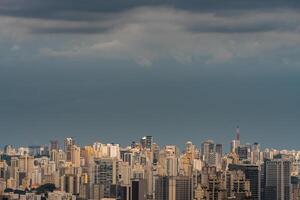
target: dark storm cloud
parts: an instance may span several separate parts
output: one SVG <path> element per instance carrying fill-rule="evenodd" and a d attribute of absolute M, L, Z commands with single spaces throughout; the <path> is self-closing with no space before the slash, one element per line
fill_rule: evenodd
<path fill-rule="evenodd" d="M 91 20 L 95 19 L 95 15 L 92 13 L 100 13 L 119 12 L 141 6 L 160 5 L 160 1 L 148 1 L 144 0 L 138 1 L 120 1 L 114 0 L 108 1 L 102 0 L 98 1 L 96 0 L 92 0 L 88 2 L 81 0 L 67 0 L 63 1 L 57 0 L 50 1 L 46 0 L 33 0 L 25 1 L 21 2 L 16 0 L 5 0 L 0 2 L 0 14 L 2 15 L 20 17 L 47 19 L 77 20 Z"/>
<path fill-rule="evenodd" d="M 91 0 L 87 2 L 86 0 L 63 0 L 65 1 L 57 0 L 29 0 L 25 1 L 13 0 L 2 0 L 0 3 L 0 15 L 7 16 L 22 17 L 46 19 L 77 20 L 90 20 L 102 18 L 104 16 L 94 15 L 101 13 L 115 13 L 124 11 L 135 8 L 149 6 L 161 6 L 190 11 L 211 12 L 217 12 L 230 14 L 236 11 L 241 12 L 248 11 L 252 11 L 276 9 L 299 9 L 300 5 L 299 1 L 289 0 L 281 1 L 283 0 L 272 0 L 268 1 L 254 0 L 245 1 L 235 0 L 228 0 L 224 1 L 214 0 L 187 0 L 183 1 L 179 0 L 131 0 L 127 1 L 117 0 L 112 0 L 108 1 L 104 0 Z"/>
<path fill-rule="evenodd" d="M 222 11 L 231 10 L 229 11 L 238 10 L 265 10 L 277 8 L 281 9 L 284 8 L 291 8 L 295 9 L 299 8 L 299 2 L 294 0 L 272 0 L 268 1 L 254 0 L 245 1 L 235 0 L 228 0 L 224 1 L 216 0 L 187 0 L 183 1 L 179 0 L 130 0 L 126 1 L 118 0 L 112 0 L 108 1 L 104 0 L 89 0 L 88 2 L 85 0 L 66 0 L 62 1 L 58 0 L 29 0 L 25 1 L 13 0 L 2 0 L 0 3 L 0 13 L 3 15 L 25 17 L 50 18 L 73 19 L 82 19 L 80 15 L 76 17 L 76 14 L 82 12 L 90 13 L 97 12 L 95 13 L 104 12 L 119 12 L 137 7 L 150 6 L 166 6 L 185 10 L 204 11 Z M 73 12 L 72 18 L 69 14 L 65 16 L 61 14 L 66 12 Z M 85 18 L 89 20 L 89 17 Z"/>
<path fill-rule="evenodd" d="M 228 25 L 229 24 L 194 24 L 190 26 L 187 27 L 187 30 L 196 33 L 225 33 L 229 34 L 236 33 L 242 34 L 240 33 L 257 33 L 261 32 L 278 31 L 297 31 L 300 25 L 300 19 L 297 23 L 291 24 L 287 24 L 284 22 L 280 22 L 273 20 L 269 21 L 258 21 L 254 23 L 245 22 L 242 24 L 240 23 Z"/>
<path fill-rule="evenodd" d="M 82 22 L 74 27 L 66 26 L 62 27 L 54 25 L 46 27 L 44 26 L 38 26 L 30 27 L 33 33 L 55 33 L 78 34 L 103 33 L 127 23 L 132 22 L 139 21 L 138 16 L 127 19 L 129 11 L 144 7 L 153 7 L 150 9 L 155 10 L 161 8 L 171 9 L 193 13 L 203 14 L 208 13 L 215 15 L 213 16 L 236 21 L 244 15 L 254 15 L 258 12 L 262 13 L 271 11 L 298 10 L 300 6 L 300 2 L 289 0 L 284 1 L 274 0 L 268 2 L 259 0 L 247 1 L 231 0 L 227 1 L 207 0 L 188 0 L 184 1 L 178 0 L 134 0 L 128 1 L 112 0 L 108 1 L 104 0 L 92 0 L 87 2 L 83 0 L 67 0 L 63 1 L 57 0 L 29 0 L 25 1 L 11 0 L 2 0 L 0 3 L 0 16 L 35 19 L 41 20 Z M 229 24 L 211 23 L 201 20 L 183 24 L 187 30 L 192 32 L 215 33 L 244 33 L 261 32 L 277 30 L 283 31 L 288 30 L 293 30 L 298 27 L 293 23 L 286 23 L 287 19 L 284 21 L 274 21 L 270 20 L 266 21 L 262 18 L 262 22 L 258 19 L 257 21 L 249 23 L 245 21 L 241 24 Z"/>
<path fill-rule="evenodd" d="M 243 21 L 231 17 L 227 18 L 226 17 L 218 20 L 216 16 L 211 16 L 211 18 L 216 18 L 216 23 L 207 23 L 212 19 L 200 20 L 182 21 L 182 22 L 174 20 L 176 24 L 177 22 L 180 26 L 185 27 L 186 31 L 194 33 L 219 33 L 230 34 L 235 33 L 239 34 L 248 33 L 255 33 L 275 31 L 284 32 L 298 32 L 300 29 L 300 15 L 296 15 L 296 17 L 292 23 L 289 18 L 284 16 L 281 17 L 280 14 L 276 17 L 276 16 L 272 19 L 265 20 L 263 15 L 260 20 L 254 21 L 247 21 L 247 19 Z M 128 24 L 133 23 L 143 23 L 143 20 L 130 19 L 126 19 L 126 14 L 123 16 L 118 16 L 125 18 L 119 20 L 114 17 L 108 18 L 108 16 L 106 20 L 102 19 L 97 22 L 91 22 L 79 23 L 74 26 L 70 26 L 67 24 L 62 27 L 58 27 L 57 24 L 49 25 L 48 27 L 40 26 L 36 26 L 32 27 L 31 32 L 39 34 L 97 34 L 106 33 L 115 29 L 121 28 Z M 227 19 L 230 23 L 224 23 L 223 19 Z"/>

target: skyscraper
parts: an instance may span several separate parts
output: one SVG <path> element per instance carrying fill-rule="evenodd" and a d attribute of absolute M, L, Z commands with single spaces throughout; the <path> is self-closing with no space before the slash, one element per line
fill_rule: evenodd
<path fill-rule="evenodd" d="M 213 141 L 211 140 L 207 140 L 201 144 L 201 149 L 202 157 L 203 161 L 207 163 L 208 164 L 214 164 L 215 162 L 215 155 L 214 146 L 215 146 Z"/>
<path fill-rule="evenodd" d="M 222 148 L 222 144 L 216 144 L 216 153 L 220 154 L 222 157 L 223 152 Z"/>
<path fill-rule="evenodd" d="M 247 164 L 229 164 L 228 168 L 229 168 L 230 171 L 236 171 L 240 170 L 243 172 L 244 172 L 246 179 L 250 180 L 250 186 L 251 196 L 253 200 L 260 200 L 261 198 L 260 188 L 261 184 L 260 177 L 260 170 L 259 166 L 255 165 Z"/>
<path fill-rule="evenodd" d="M 146 147 L 147 149 L 151 149 L 153 141 L 153 137 L 151 136 L 146 136 Z"/>
<path fill-rule="evenodd" d="M 256 164 L 260 164 L 261 159 L 260 158 L 260 146 L 256 141 L 251 147 L 251 163 Z"/>
<path fill-rule="evenodd" d="M 191 200 L 192 198 L 192 181 L 190 177 L 182 176 L 176 176 L 172 177 L 158 177 L 156 181 L 155 198 L 157 200 Z"/>
<path fill-rule="evenodd" d="M 238 146 L 235 150 L 237 154 L 238 155 L 240 160 L 250 160 L 251 156 L 251 146 L 246 144 L 247 145 L 242 145 Z"/>
<path fill-rule="evenodd" d="M 231 141 L 230 148 L 231 146 L 231 152 L 235 152 L 236 150 L 240 145 L 240 131 L 239 126 L 237 126 L 236 131 L 236 137 L 235 139 Z"/>
<path fill-rule="evenodd" d="M 72 145 L 71 150 L 71 161 L 74 166 L 75 167 L 79 168 L 80 166 L 80 147 L 76 146 L 77 145 Z"/>
<path fill-rule="evenodd" d="M 151 148 L 153 141 L 153 137 L 151 136 L 145 136 L 140 139 L 140 143 L 143 149 L 144 148 L 151 149 Z"/>
<path fill-rule="evenodd" d="M 140 143 L 142 148 L 146 148 L 146 136 L 145 136 L 140 139 Z"/>
<path fill-rule="evenodd" d="M 222 144 L 216 144 L 216 155 L 215 164 L 218 169 L 221 169 L 222 161 L 223 150 L 222 149 Z"/>
<path fill-rule="evenodd" d="M 146 200 L 146 196 L 147 184 L 145 179 L 133 179 L 131 183 L 131 200 Z"/>
<path fill-rule="evenodd" d="M 265 192 L 264 196 L 265 200 L 289 200 L 291 197 L 291 163 L 289 160 L 281 159 L 275 159 L 273 160 L 266 160 L 265 167 Z"/>
<path fill-rule="evenodd" d="M 115 158 L 101 158 L 99 159 L 95 159 L 95 172 L 94 176 L 95 184 L 104 186 L 103 189 L 104 198 L 105 197 L 110 197 L 110 189 L 112 185 L 116 185 L 118 181 L 118 166 L 117 159 Z"/>
<path fill-rule="evenodd" d="M 72 160 L 72 146 L 75 145 L 75 140 L 72 138 L 66 138 L 64 141 L 64 148 L 66 155 L 66 161 L 67 161 L 71 162 Z"/>

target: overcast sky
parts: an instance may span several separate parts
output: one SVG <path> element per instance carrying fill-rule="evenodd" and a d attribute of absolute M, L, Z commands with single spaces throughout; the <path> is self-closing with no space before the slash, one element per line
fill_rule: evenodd
<path fill-rule="evenodd" d="M 240 125 L 242 142 L 259 142 L 264 146 L 299 149 L 300 115 L 300 2 L 289 0 L 282 1 L 276 0 L 265 1 L 259 0 L 244 1 L 236 0 L 183 0 L 108 0 L 0 0 L 0 136 L 1 146 L 8 143 L 19 145 L 46 143 L 51 139 L 72 136 L 81 144 L 86 144 L 96 141 L 121 143 L 123 146 L 144 135 L 154 135 L 155 141 L 162 145 L 170 143 L 181 145 L 189 140 L 198 145 L 205 139 L 212 139 L 225 145 L 234 137 L 236 125 Z"/>

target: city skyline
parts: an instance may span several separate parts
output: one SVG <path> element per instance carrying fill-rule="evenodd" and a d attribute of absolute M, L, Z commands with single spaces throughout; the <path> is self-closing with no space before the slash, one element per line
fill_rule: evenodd
<path fill-rule="evenodd" d="M 185 148 L 185 145 L 190 142 L 194 141 L 193 143 L 196 147 L 200 147 L 202 143 L 207 141 L 211 141 L 216 144 L 220 144 L 222 149 L 223 149 L 223 153 L 228 153 L 232 151 L 232 145 L 240 146 L 241 144 L 248 145 L 258 144 L 261 149 L 271 149 L 283 151 L 285 150 L 290 151 L 300 151 L 300 149 L 295 149 L 283 148 L 270 145 L 262 145 L 259 141 L 255 140 L 251 141 L 246 140 L 241 137 L 240 128 L 241 127 L 237 126 L 234 133 L 231 139 L 225 142 L 219 139 L 208 137 L 196 142 L 193 139 L 189 140 L 187 139 L 182 141 L 179 144 L 170 142 L 166 143 L 159 143 L 160 139 L 155 137 L 149 134 L 144 136 L 140 135 L 132 140 L 119 142 L 115 141 L 97 139 L 88 143 L 83 143 L 77 138 L 70 136 L 62 139 L 54 138 L 51 139 L 46 142 L 42 143 L 32 143 L 21 145 L 17 143 L 8 143 L 0 145 L 0 150 L 10 145 L 15 148 L 19 148 L 26 147 L 24 148 L 37 147 L 44 147 L 51 146 L 51 143 L 54 142 L 58 145 L 58 148 L 63 148 L 65 139 L 71 139 L 76 142 L 76 144 L 82 147 L 91 145 L 97 143 L 103 143 L 120 145 L 120 147 L 125 148 L 129 146 L 134 142 L 138 142 L 138 138 L 142 139 L 147 137 L 155 138 L 155 144 L 162 147 L 170 145 L 174 145 L 179 148 L 180 151 Z M 238 144 L 232 143 L 238 140 Z"/>
<path fill-rule="evenodd" d="M 91 142 L 86 143 L 82 142 L 80 138 L 74 137 L 70 135 L 66 137 L 67 138 L 72 138 L 76 140 L 78 144 L 83 145 L 81 146 L 88 145 L 89 145 L 94 142 L 102 142 L 106 143 L 119 144 L 123 146 L 133 141 L 137 138 L 142 137 L 142 135 L 138 135 L 138 137 L 132 138 L 128 138 L 128 141 L 118 141 L 104 140 L 100 138 L 101 137 L 95 139 L 97 140 L 92 140 L 91 138 L 87 139 Z M 24 147 L 28 146 L 43 145 L 47 145 L 52 141 L 56 141 L 60 142 L 64 140 L 65 136 L 61 136 L 60 138 L 53 138 L 45 142 L 44 141 L 40 142 L 33 142 L 26 144 L 26 142 L 6 143 L 1 143 L 0 148 L 2 148 L 6 145 L 13 145 L 16 147 L 20 147 L 24 146 Z M 204 141 L 209 140 L 211 140 L 224 145 L 225 149 L 229 151 L 230 149 L 230 141 L 229 139 L 227 143 L 221 143 L 225 141 L 223 141 L 217 138 L 207 137 L 203 136 L 203 139 L 202 139 L 198 142 L 199 144 Z M 190 139 L 182 140 L 181 143 L 173 143 L 171 142 L 167 143 L 161 143 L 159 137 L 157 141 L 156 141 L 158 145 L 166 145 L 170 144 L 177 145 L 179 148 L 184 147 L 185 142 L 192 141 L 196 141 L 191 138 Z M 239 126 L 237 126 L 234 133 L 232 133 L 231 138 L 239 138 L 241 137 L 240 130 Z M 276 149 L 276 146 L 272 147 L 267 145 L 262 145 L 262 147 L 266 146 L 266 148 L 272 148 Z M 253 140 L 254 141 L 251 140 L 246 143 L 255 143 L 259 141 Z M 148 134 L 149 135 L 153 136 L 154 135 Z"/>
<path fill-rule="evenodd" d="M 5 199 L 18 200 L 25 199 L 34 200 L 38 199 L 49 200 L 63 199 L 72 200 L 84 200 L 88 199 L 97 200 L 202 200 L 210 199 L 263 200 L 288 200 L 300 198 L 300 151 L 291 150 L 263 149 L 258 142 L 252 144 L 242 141 L 239 126 L 237 126 L 235 136 L 230 142 L 230 150 L 226 152 L 223 145 L 212 140 L 204 140 L 199 146 L 191 141 L 186 142 L 182 151 L 174 144 L 160 146 L 156 143 L 156 139 L 149 135 L 138 138 L 125 147 L 112 143 L 95 142 L 89 145 L 80 146 L 74 138 L 65 138 L 60 145 L 58 140 L 53 140 L 47 145 L 37 145 L 25 147 L 15 147 L 7 144 L 0 152 L 0 197 Z"/>

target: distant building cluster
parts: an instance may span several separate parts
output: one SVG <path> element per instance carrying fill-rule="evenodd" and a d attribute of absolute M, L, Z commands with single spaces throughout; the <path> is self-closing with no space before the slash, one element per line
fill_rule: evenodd
<path fill-rule="evenodd" d="M 208 200 L 246 199 L 253 200 L 300 200 L 300 151 L 293 151 L 269 149 L 261 150 L 259 143 L 247 144 L 241 144 L 239 130 L 237 129 L 236 138 L 230 142 L 230 152 L 224 154 L 222 144 L 216 144 L 211 140 L 205 141 L 198 147 L 190 141 L 186 143 L 183 152 L 176 145 L 168 145 L 161 147 L 154 143 L 152 136 L 146 136 L 124 148 L 116 144 L 105 144 L 98 142 L 88 146 L 80 147 L 73 138 L 66 138 L 62 146 L 58 141 L 51 141 L 49 145 L 41 146 L 32 146 L 15 148 L 9 144 L 1 151 L 0 170 L 0 199 L 17 200 L 66 200 L 70 199 L 95 200 Z"/>

